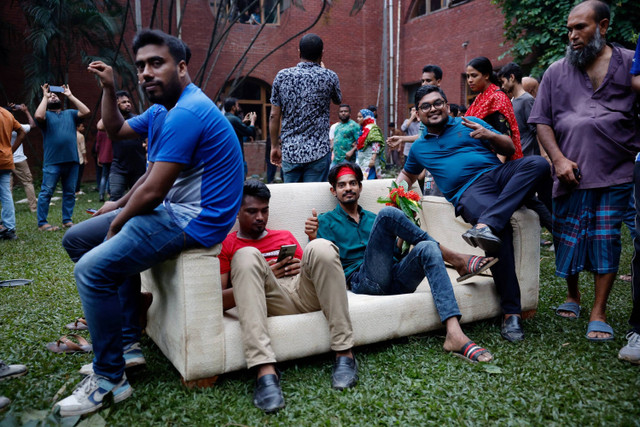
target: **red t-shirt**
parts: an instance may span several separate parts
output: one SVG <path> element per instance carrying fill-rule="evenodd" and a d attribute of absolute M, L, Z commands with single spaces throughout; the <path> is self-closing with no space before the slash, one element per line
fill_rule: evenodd
<path fill-rule="evenodd" d="M 235 252 L 244 247 L 255 247 L 260 251 L 267 261 L 273 259 L 277 259 L 279 252 L 281 246 L 286 245 L 296 244 L 297 246 L 294 258 L 302 259 L 303 252 L 299 243 L 292 234 L 292 233 L 286 230 L 271 230 L 267 229 L 268 234 L 262 238 L 258 240 L 239 238 L 236 232 L 230 233 L 225 239 L 222 244 L 222 249 L 219 256 L 220 266 L 220 273 L 224 274 L 229 272 L 232 259 Z"/>

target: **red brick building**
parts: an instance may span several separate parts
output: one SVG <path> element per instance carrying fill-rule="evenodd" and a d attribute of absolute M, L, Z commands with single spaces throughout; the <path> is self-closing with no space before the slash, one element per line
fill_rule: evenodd
<path fill-rule="evenodd" d="M 379 120 L 385 116 L 383 92 L 389 87 L 391 120 L 401 122 L 405 117 L 412 93 L 419 83 L 422 67 L 429 63 L 439 64 L 445 73 L 442 85 L 451 103 L 463 103 L 467 96 L 463 75 L 466 62 L 477 56 L 488 56 L 496 68 L 508 62 L 510 58 L 497 59 L 504 52 L 502 32 L 503 18 L 500 11 L 487 0 L 369 0 L 358 14 L 349 16 L 354 0 L 334 0 L 309 32 L 317 33 L 324 41 L 325 49 L 323 61 L 326 67 L 335 71 L 340 78 L 343 100 L 356 110 L 371 104 L 379 105 Z M 231 76 L 243 76 L 272 49 L 312 24 L 321 10 L 322 2 L 305 0 L 303 10 L 291 5 L 291 0 L 282 0 L 273 15 L 266 16 L 276 0 L 261 0 L 257 18 L 271 23 L 263 28 L 244 58 L 242 65 Z M 298 36 L 271 55 L 252 71 L 244 86 L 236 92 L 245 111 L 258 112 L 258 126 L 266 133 L 269 109 L 270 85 L 279 69 L 294 66 L 298 61 Z M 3 45 L 9 48 L 6 63 L 0 64 L 0 82 L 4 90 L 2 103 L 22 101 L 23 58 L 28 49 L 25 43 L 26 23 L 17 2 L 1 2 L 0 12 L 5 22 L 9 22 L 18 30 L 2 32 Z M 193 54 L 189 67 L 192 75 L 202 66 L 210 40 L 217 0 L 190 0 L 183 11 L 181 36 L 191 47 Z M 261 27 L 260 25 L 236 24 L 230 30 L 223 49 L 207 83 L 201 86 L 213 99 L 224 86 L 227 77 L 242 57 Z M 74 93 L 92 109 L 97 109 L 100 89 L 82 64 L 74 64 L 69 75 L 69 83 Z M 169 10 L 171 0 L 159 0 L 153 27 L 168 31 L 170 14 L 174 35 L 177 21 L 175 10 Z M 246 146 L 250 175 L 264 172 L 264 143 L 251 143 Z M 391 80 L 387 85 L 383 81 L 384 61 L 390 61 L 389 49 L 383 50 L 384 5 L 391 28 L 388 46 L 392 46 L 393 61 L 388 63 Z M 31 134 L 26 150 L 34 166 L 38 166 L 42 148 L 40 132 L 36 131 Z M 141 26 L 149 27 L 153 5 L 153 0 L 141 0 Z M 126 39 L 130 46 L 135 27 L 130 19 Z M 337 119 L 337 106 L 332 106 L 332 121 Z M 89 167 L 84 178 L 91 179 Z M 88 136 L 90 148 L 93 143 L 92 135 Z"/>

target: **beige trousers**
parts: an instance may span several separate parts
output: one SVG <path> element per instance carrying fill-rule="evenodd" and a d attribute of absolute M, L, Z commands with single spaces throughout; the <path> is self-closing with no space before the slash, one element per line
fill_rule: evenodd
<path fill-rule="evenodd" d="M 331 349 L 335 351 L 344 351 L 353 347 L 352 327 L 348 309 L 348 303 L 344 273 L 341 266 L 338 248 L 332 243 L 323 239 L 316 239 L 306 246 L 301 263 L 301 272 L 297 276 L 277 279 L 266 261 L 258 249 L 251 247 L 242 248 L 235 253 L 232 260 L 230 275 L 236 304 L 238 308 L 244 350 L 248 369 L 263 364 L 276 362 L 275 355 L 272 349 L 267 323 L 267 316 L 274 316 L 304 313 L 322 310 L 329 323 L 331 339 Z"/>
<path fill-rule="evenodd" d="M 28 164 L 26 160 L 14 164 L 15 168 L 13 171 L 13 175 L 18 183 L 24 188 L 28 201 L 29 207 L 32 213 L 37 210 L 37 199 L 34 190 L 33 182 L 31 173 Z"/>

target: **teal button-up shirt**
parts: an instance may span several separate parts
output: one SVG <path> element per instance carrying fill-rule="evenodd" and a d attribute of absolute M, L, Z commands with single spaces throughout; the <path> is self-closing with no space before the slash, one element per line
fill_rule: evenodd
<path fill-rule="evenodd" d="M 369 211 L 365 210 L 358 206 L 358 212 L 360 216 L 360 221 L 356 222 L 338 205 L 333 211 L 327 212 L 318 216 L 319 226 L 317 234 L 319 238 L 324 238 L 334 243 L 339 249 L 342 266 L 347 280 L 353 272 L 357 271 L 363 263 L 365 251 L 376 215 Z"/>

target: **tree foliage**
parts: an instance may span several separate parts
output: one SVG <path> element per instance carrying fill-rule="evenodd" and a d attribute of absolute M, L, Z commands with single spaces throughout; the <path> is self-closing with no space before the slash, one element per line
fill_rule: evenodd
<path fill-rule="evenodd" d="M 25 41 L 30 47 L 30 51 L 25 57 L 24 62 L 25 78 L 24 87 L 29 105 L 37 105 L 42 95 L 40 87 L 45 81 L 54 84 L 70 83 L 73 91 L 73 82 L 68 82 L 69 66 L 74 63 L 87 63 L 94 58 L 109 58 L 109 62 L 114 63 L 120 74 L 128 76 L 129 81 L 136 81 L 133 67 L 118 54 L 119 44 L 116 37 L 121 37 L 122 21 L 126 9 L 117 1 L 96 2 L 91 0 L 24 0 L 19 3 L 28 22 L 28 31 Z"/>
<path fill-rule="evenodd" d="M 513 43 L 512 47 L 506 52 L 513 56 L 515 61 L 521 64 L 525 70 L 539 78 L 549 65 L 563 56 L 568 41 L 567 37 L 566 22 L 569 13 L 573 6 L 580 2 L 572 0 L 490 0 L 502 9 L 504 16 L 504 31 L 505 39 Z M 607 40 L 621 44 L 629 48 L 635 48 L 635 44 L 638 34 L 640 18 L 640 0 L 612 0 L 607 2 L 611 8 L 611 19 L 610 28 L 607 34 Z"/>

